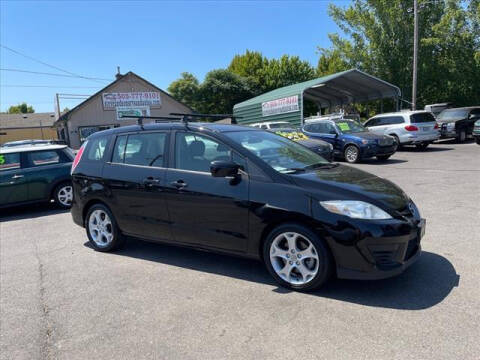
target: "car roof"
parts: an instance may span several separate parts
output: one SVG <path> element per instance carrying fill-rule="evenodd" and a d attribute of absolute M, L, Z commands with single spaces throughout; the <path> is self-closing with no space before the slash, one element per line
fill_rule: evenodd
<path fill-rule="evenodd" d="M 430 111 L 424 110 L 414 110 L 416 111 L 410 110 L 405 110 L 403 111 L 393 112 L 378 114 L 373 116 L 372 118 L 383 117 L 383 116 L 402 115 L 408 115 L 420 113 L 431 113 Z"/>
<path fill-rule="evenodd" d="M 31 145 L 20 146 L 10 147 L 0 148 L 0 154 L 14 153 L 21 152 L 34 151 L 49 150 L 53 150 L 62 149 L 67 147 L 67 145 L 49 144 L 29 144 Z"/>
<path fill-rule="evenodd" d="M 189 122 L 185 124 L 181 122 L 165 122 L 161 123 L 156 123 L 140 125 L 133 125 L 115 128 L 97 132 L 88 137 L 92 139 L 99 136 L 103 136 L 113 134 L 119 134 L 131 132 L 142 131 L 165 130 L 180 130 L 184 129 L 205 130 L 223 133 L 223 132 L 242 131 L 263 131 L 250 126 L 246 126 L 230 124 L 213 123 L 203 122 Z"/>
<path fill-rule="evenodd" d="M 450 108 L 446 109 L 441 112 L 445 111 L 460 110 L 468 110 L 480 108 L 480 106 L 469 106 L 471 107 L 466 107 Z"/>

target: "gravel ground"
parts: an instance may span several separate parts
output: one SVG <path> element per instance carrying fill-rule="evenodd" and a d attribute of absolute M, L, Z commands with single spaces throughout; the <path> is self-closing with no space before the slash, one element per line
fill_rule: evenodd
<path fill-rule="evenodd" d="M 386 163 L 378 163 L 373 160 L 355 166 L 391 180 L 401 186 L 416 202 L 428 223 L 420 260 L 397 278 L 370 282 L 334 280 L 315 293 L 307 294 L 293 292 L 277 287 L 261 264 L 254 261 L 131 240 L 123 251 L 109 254 L 95 252 L 88 246 L 84 229 L 74 225 L 68 212 L 59 211 L 50 206 L 34 206 L 6 210 L 0 218 L 0 304 L 1 308 L 0 359 L 172 359 L 294 359 L 480 359 L 480 292 L 479 288 L 480 220 L 480 146 L 473 143 L 459 144 L 444 142 L 431 146 L 425 153 L 409 149 L 397 153 Z"/>

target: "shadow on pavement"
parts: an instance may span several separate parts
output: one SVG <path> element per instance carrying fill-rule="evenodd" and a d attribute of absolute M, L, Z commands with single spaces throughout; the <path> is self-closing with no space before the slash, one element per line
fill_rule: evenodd
<path fill-rule="evenodd" d="M 33 218 L 35 218 L 69 212 L 69 210 L 60 209 L 53 203 L 39 203 L 37 204 L 24 205 L 10 208 L 0 209 L 0 222 Z"/>
<path fill-rule="evenodd" d="M 418 262 L 414 264 L 404 273 L 394 278 L 376 281 L 358 281 L 334 279 L 317 291 L 305 295 L 323 297 L 368 306 L 407 310 L 419 310 L 429 308 L 443 301 L 459 283 L 459 276 L 451 263 L 445 257 L 429 252 L 423 252 Z M 113 254 L 166 264 L 183 268 L 226 276 L 249 281 L 271 285 L 277 285 L 260 261 L 253 260 L 206 252 L 185 248 L 136 240 L 129 240 L 125 248 Z M 279 294 L 291 292 L 283 288 L 277 288 L 273 290 Z M 84 245 L 90 247 L 87 241 Z"/>
<path fill-rule="evenodd" d="M 389 159 L 384 161 L 380 161 L 375 158 L 368 158 L 370 159 L 365 159 L 360 162 L 359 163 L 359 164 L 378 165 L 390 165 L 408 162 L 408 160 L 397 159 L 393 158 L 389 158 Z M 349 164 L 347 163 L 345 162 L 345 164 Z"/>
<path fill-rule="evenodd" d="M 432 145 L 431 145 L 425 149 L 424 150 L 418 149 L 414 146 L 402 146 L 399 150 L 398 148 L 397 152 L 411 152 L 424 153 L 446 151 L 454 150 L 454 148 L 448 147 L 443 147 L 436 145 L 438 144 L 434 144 Z"/>

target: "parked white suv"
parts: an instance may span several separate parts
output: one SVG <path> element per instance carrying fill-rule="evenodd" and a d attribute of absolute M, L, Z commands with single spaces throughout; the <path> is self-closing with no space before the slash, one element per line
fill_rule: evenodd
<path fill-rule="evenodd" d="M 369 119 L 365 124 L 369 131 L 379 135 L 389 135 L 394 137 L 399 145 L 416 145 L 417 148 L 424 149 L 432 142 L 439 139 L 440 135 L 439 127 L 434 117 L 430 112 L 422 111 L 401 111 L 403 112 L 386 113 L 377 115 Z"/>
<path fill-rule="evenodd" d="M 291 123 L 283 121 L 276 121 L 272 122 L 265 122 L 250 124 L 248 125 L 250 126 L 258 128 L 267 130 L 274 129 L 291 128 L 293 127 Z"/>

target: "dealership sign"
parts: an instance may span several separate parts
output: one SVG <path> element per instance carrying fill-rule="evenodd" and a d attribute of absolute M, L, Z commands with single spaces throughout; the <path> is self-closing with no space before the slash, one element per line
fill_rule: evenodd
<path fill-rule="evenodd" d="M 113 110 L 119 107 L 127 107 L 150 106 L 161 106 L 160 92 L 129 92 L 127 93 L 103 93 L 103 103 L 104 109 L 108 109 Z"/>
<path fill-rule="evenodd" d="M 117 116 L 117 120 L 125 120 L 124 118 L 131 116 L 150 116 L 150 107 L 148 106 L 138 106 L 134 107 L 124 106 L 117 106 L 116 109 Z"/>
<path fill-rule="evenodd" d="M 267 116 L 285 113 L 294 112 L 299 110 L 299 102 L 298 95 L 288 97 L 274 100 L 262 103 L 262 116 Z"/>

